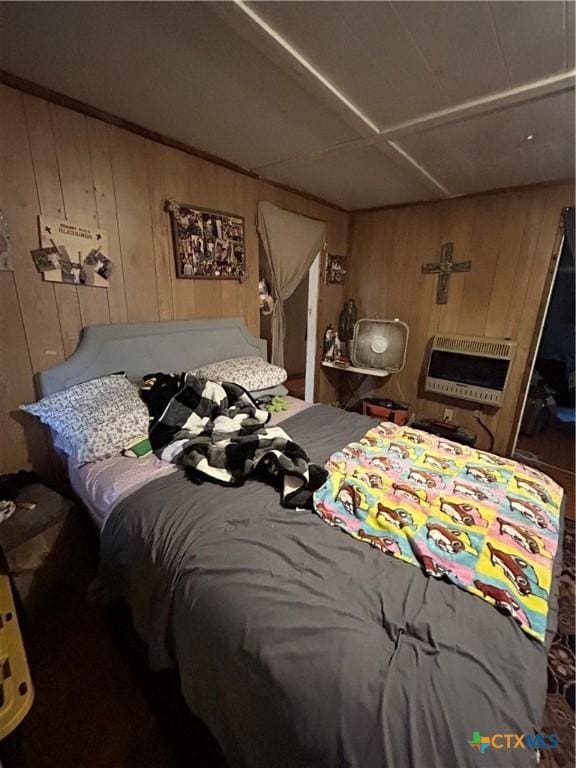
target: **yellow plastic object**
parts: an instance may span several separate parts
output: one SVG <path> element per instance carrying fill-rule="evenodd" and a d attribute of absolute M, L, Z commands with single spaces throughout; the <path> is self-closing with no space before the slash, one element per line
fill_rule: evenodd
<path fill-rule="evenodd" d="M 0 574 L 0 740 L 9 735 L 20 723 L 31 708 L 34 697 L 34 691 L 14 605 L 10 583 L 8 576 Z"/>

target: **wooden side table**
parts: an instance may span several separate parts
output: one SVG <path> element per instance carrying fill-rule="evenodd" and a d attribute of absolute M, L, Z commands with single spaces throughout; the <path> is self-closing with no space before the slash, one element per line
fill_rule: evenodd
<path fill-rule="evenodd" d="M 23 608 L 26 621 L 32 621 L 52 608 L 61 600 L 87 586 L 96 571 L 97 551 L 87 515 L 76 503 L 41 484 L 33 484 L 20 491 L 17 501 L 36 505 L 32 510 L 20 506 L 12 517 L 0 523 L 0 547 L 3 552 L 15 591 Z"/>

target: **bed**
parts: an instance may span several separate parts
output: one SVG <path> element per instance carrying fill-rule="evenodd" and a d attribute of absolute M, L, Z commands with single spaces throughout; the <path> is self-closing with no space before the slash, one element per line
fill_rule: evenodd
<path fill-rule="evenodd" d="M 510 618 L 499 613 L 494 607 L 444 581 L 428 578 L 419 569 L 387 556 L 329 526 L 311 511 L 283 509 L 275 489 L 253 480 L 238 488 L 191 484 L 181 471 L 149 458 L 135 470 L 133 460 L 118 459 L 72 474 L 72 481 L 101 530 L 102 578 L 116 598 L 129 602 L 138 635 L 147 643 L 152 668 L 176 667 L 185 701 L 215 735 L 231 768 L 460 768 L 464 766 L 536 766 L 535 749 L 490 749 L 488 756 L 469 744 L 475 734 L 535 734 L 540 728 L 547 683 L 547 650 L 556 626 L 555 577 L 545 645 L 528 638 Z M 239 319 L 94 327 L 87 330 L 78 351 L 67 362 L 39 375 L 43 395 L 93 377 L 123 369 L 135 379 L 152 370 L 179 371 L 233 354 L 266 354 L 263 342 L 252 337 Z M 295 405 L 281 424 L 317 463 L 365 433 L 374 420 L 322 405 Z M 562 557 L 558 552 L 555 563 L 556 574 Z"/>

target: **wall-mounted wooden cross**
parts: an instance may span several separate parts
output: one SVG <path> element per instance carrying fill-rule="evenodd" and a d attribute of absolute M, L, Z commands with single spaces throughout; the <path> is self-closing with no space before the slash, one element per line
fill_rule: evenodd
<path fill-rule="evenodd" d="M 430 263 L 422 265 L 422 272 L 428 274 L 435 273 L 439 273 L 436 304 L 447 304 L 449 279 L 452 272 L 461 272 L 470 271 L 472 262 L 470 260 L 462 262 L 452 262 L 454 242 L 447 242 L 442 245 L 440 259 L 439 263 Z"/>

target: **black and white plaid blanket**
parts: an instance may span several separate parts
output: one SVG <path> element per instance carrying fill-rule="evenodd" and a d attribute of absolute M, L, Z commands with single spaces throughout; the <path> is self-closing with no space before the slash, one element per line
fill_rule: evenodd
<path fill-rule="evenodd" d="M 150 419 L 149 437 L 156 455 L 163 460 L 185 467 L 190 478 L 196 482 L 207 480 L 229 486 L 241 486 L 249 476 L 259 476 L 273 483 L 282 490 L 283 502 L 286 506 L 311 506 L 311 494 L 325 479 L 324 471 L 317 467 L 310 467 L 308 457 L 302 448 L 292 441 L 282 428 L 266 426 L 270 416 L 269 412 L 260 408 L 247 391 L 235 384 L 227 383 L 220 384 L 194 376 L 190 373 L 176 374 L 160 374 L 148 375 L 139 393 L 149 409 Z"/>

